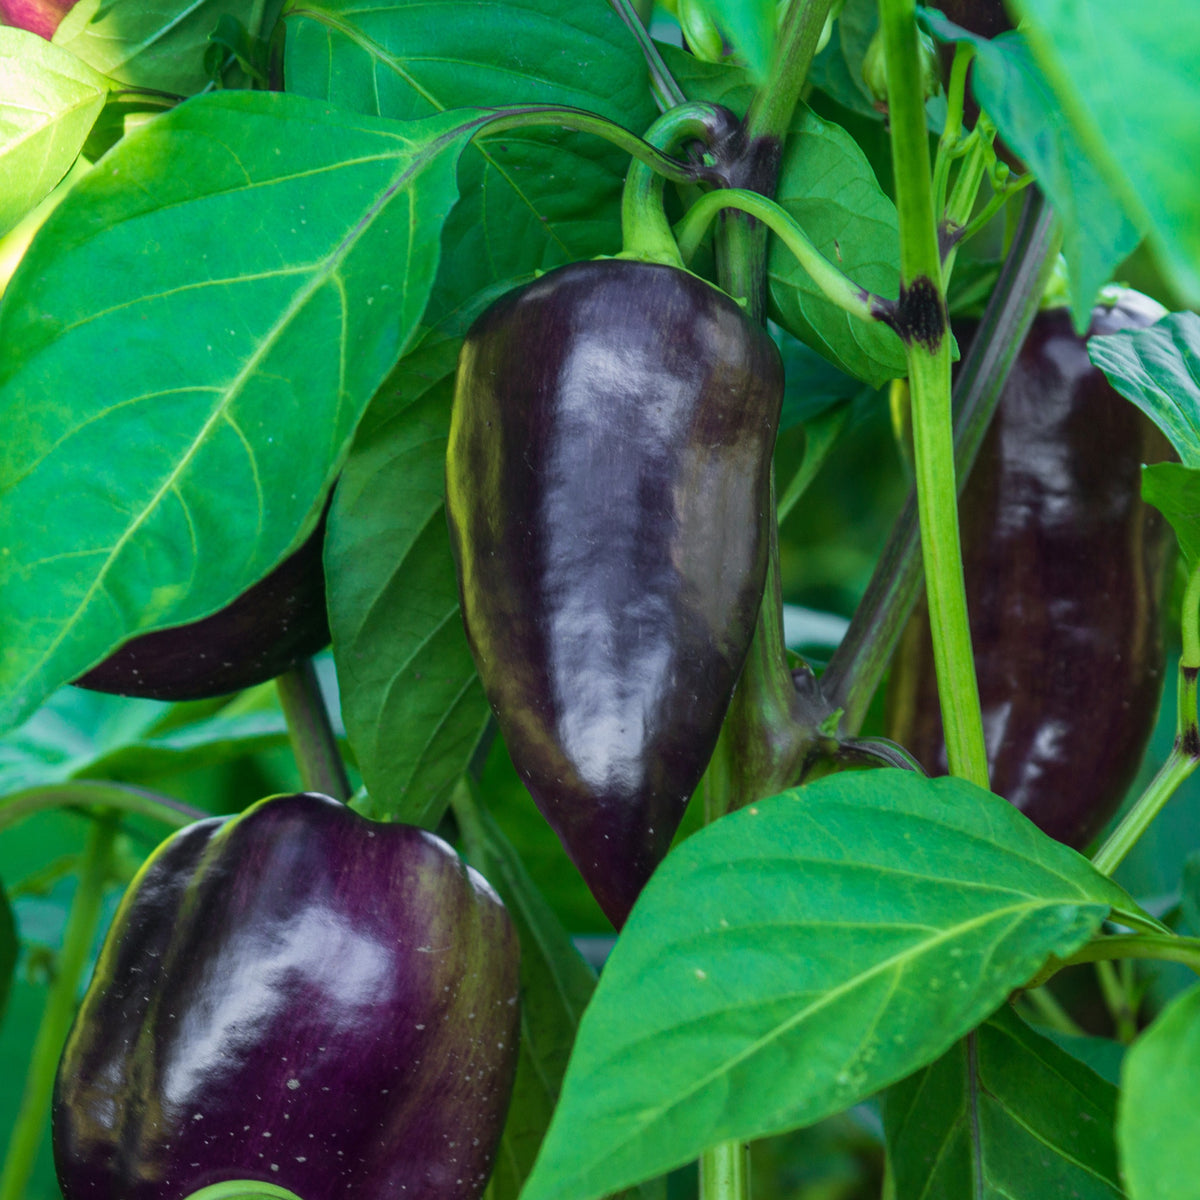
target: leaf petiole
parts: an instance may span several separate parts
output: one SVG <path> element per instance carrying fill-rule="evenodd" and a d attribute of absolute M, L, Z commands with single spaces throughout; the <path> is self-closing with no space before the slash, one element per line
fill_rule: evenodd
<path fill-rule="evenodd" d="M 896 308 L 896 301 L 879 296 L 856 284 L 823 256 L 793 218 L 775 202 L 749 190 L 730 188 L 711 191 L 698 199 L 675 227 L 676 238 L 685 263 L 695 255 L 711 222 L 722 209 L 733 208 L 745 212 L 766 224 L 780 239 L 831 302 L 852 315 L 864 320 L 889 320 Z"/>

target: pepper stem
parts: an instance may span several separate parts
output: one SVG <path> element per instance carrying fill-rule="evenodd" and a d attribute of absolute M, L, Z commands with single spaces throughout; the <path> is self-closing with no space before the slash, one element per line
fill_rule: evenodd
<path fill-rule="evenodd" d="M 728 1200 L 750 1195 L 749 1175 L 750 1171 L 748 1144 L 738 1141 L 727 1141 L 703 1151 L 699 1161 L 699 1200 Z"/>
<path fill-rule="evenodd" d="M 623 247 L 621 257 L 666 264 L 683 269 L 684 264 L 664 210 L 664 176 L 646 162 L 636 158 L 630 165 L 622 197 L 622 225 Z M 706 146 L 737 126 L 731 113 L 715 105 L 699 102 L 690 102 L 669 110 L 653 124 L 645 134 L 645 141 L 658 150 L 673 151 L 692 141 L 699 141 Z"/>
<path fill-rule="evenodd" d="M 103 888 L 110 871 L 116 821 L 110 813 L 94 821 L 87 840 L 76 893 L 71 906 L 57 968 L 36 1035 L 20 1108 L 11 1132 L 0 1182 L 0 1200 L 23 1200 L 46 1127 L 58 1061 L 76 1011 L 77 995 L 100 920 Z"/>
<path fill-rule="evenodd" d="M 309 660 L 278 677 L 276 682 L 278 694 L 288 728 L 292 748 L 305 790 L 323 793 L 345 803 L 352 792 L 320 688 L 313 662 Z"/>

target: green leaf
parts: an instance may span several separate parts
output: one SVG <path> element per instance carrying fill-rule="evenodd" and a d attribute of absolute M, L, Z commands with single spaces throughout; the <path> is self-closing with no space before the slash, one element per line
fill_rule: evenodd
<path fill-rule="evenodd" d="M 1193 936 L 1200 936 L 1200 850 L 1193 850 L 1184 861 L 1181 874 L 1180 887 L 1180 901 L 1187 930 Z"/>
<path fill-rule="evenodd" d="M 771 1135 L 840 1111 L 941 1056 L 1055 954 L 1062 958 L 1087 941 L 1114 903 L 1131 903 L 1122 891 L 1071 850 L 1047 838 L 1008 803 L 959 779 L 922 779 L 911 773 L 884 769 L 836 775 L 738 811 L 692 836 L 668 856 L 635 906 L 584 1018 L 556 1114 L 524 1200 L 589 1200 L 682 1163 L 717 1142 Z"/>
<path fill-rule="evenodd" d="M 1037 1032 L 1115 1087 L 1119 1087 L 1121 1067 L 1127 1048 L 1124 1044 L 1111 1039 L 1097 1036 L 1067 1034 L 1051 1028 L 1039 1027 Z"/>
<path fill-rule="evenodd" d="M 85 64 L 36 35 L 25 30 L 0 26 L 0 169 L 5 181 L 0 197 L 0 235 L 8 231 L 54 189 L 76 159 L 106 100 L 107 81 Z"/>
<path fill-rule="evenodd" d="M 1122 1192 L 1118 1176 L 1114 1130 L 1118 1089 L 1029 1027 L 1005 1006 L 930 1066 L 889 1089 L 883 1111 L 896 1200 L 960 1200 L 968 1196 L 1003 1197 L 1007 1200 L 1043 1200 L 1048 1196 L 1069 1196 L 1077 1200 L 1120 1200 Z"/>
<path fill-rule="evenodd" d="M 400 355 L 420 319 L 438 263 L 438 227 L 455 195 L 454 164 L 478 114 L 460 112 L 404 125 L 340 113 L 316 102 L 281 94 L 228 92 L 193 99 L 130 135 L 67 195 L 36 236 L 0 305 L 0 520 L 5 568 L 0 574 L 0 729 L 18 722 L 58 685 L 75 677 L 135 633 L 194 620 L 217 610 L 274 567 L 311 529 L 363 410 Z"/>
<path fill-rule="evenodd" d="M 837 19 L 830 42 L 814 60 L 809 76 L 812 83 L 850 111 L 877 121 L 882 121 L 882 115 L 875 106 L 862 74 L 863 59 L 878 26 L 878 0 L 847 0 Z"/>
<path fill-rule="evenodd" d="M 212 85 L 204 62 L 210 36 L 225 16 L 249 26 L 257 18 L 249 33 L 258 35 L 267 32 L 263 18 L 270 5 L 255 4 L 253 0 L 157 0 L 151 5 L 138 0 L 80 0 L 67 14 L 55 34 L 54 42 L 102 73 L 123 84 L 190 96 Z M 236 69 L 222 74 L 229 87 L 249 86 L 249 76 Z"/>
<path fill-rule="evenodd" d="M 1125 1057 L 1117 1129 L 1121 1166 L 1131 1200 L 1194 1200 L 1197 1181 L 1200 1176 L 1200 1109 L 1196 1102 L 1196 1081 L 1200 1068 L 1200 984 L 1176 997 L 1129 1049 Z"/>
<path fill-rule="evenodd" d="M 1142 467 L 1142 497 L 1161 511 L 1171 525 L 1189 569 L 1200 560 L 1200 469 L 1173 463 L 1163 463 Z"/>
<path fill-rule="evenodd" d="M 794 217 L 819 250 L 859 285 L 882 295 L 896 297 L 899 287 L 899 227 L 894 205 L 880 189 L 867 159 L 847 132 L 800 105 L 784 153 L 776 199 Z M 875 387 L 906 372 L 904 351 L 897 334 L 880 323 L 859 320 L 829 302 L 779 241 L 773 241 L 768 263 L 772 317 L 789 332 L 824 355 L 841 370 Z"/>
<path fill-rule="evenodd" d="M 482 736 L 490 714 L 462 628 L 456 575 L 443 504 L 446 449 L 458 342 L 435 340 L 402 362 L 403 378 L 395 378 L 371 406 L 345 468 L 330 519 L 325 549 L 331 622 L 344 721 L 369 793 L 371 814 L 434 828 Z"/>
<path fill-rule="evenodd" d="M 659 44 L 658 48 L 668 68 L 689 100 L 700 100 L 723 105 L 740 117 L 745 115 L 756 93 L 756 88 L 747 70 L 730 62 L 710 63 L 698 58 L 678 47 L 668 44 Z"/>
<path fill-rule="evenodd" d="M 1193 303 L 1200 301 L 1200 208 L 1196 204 L 1195 164 L 1200 158 L 1200 124 L 1191 116 L 1200 110 L 1200 22 L 1174 4 L 1133 4 L 1122 0 L 1015 0 L 1015 12 L 1026 19 L 1024 32 L 1082 146 L 1119 198 L 1135 225 L 1149 229 L 1166 268 Z"/>
<path fill-rule="evenodd" d="M 774 53 L 776 37 L 776 0 L 696 0 L 700 8 L 707 9 L 714 22 L 722 31 L 740 59 L 744 61 L 752 79 L 758 84 L 763 84 L 766 80 Z"/>
<path fill-rule="evenodd" d="M 2 1023 L 15 973 L 19 946 L 16 925 L 5 889 L 0 882 L 0 1023 Z"/>
<path fill-rule="evenodd" d="M 153 730 L 165 708 L 160 702 L 132 700 L 69 688 L 59 691 L 27 721 L 0 740 L 0 796 L 75 779 L 118 780 L 129 783 L 147 783 L 166 775 L 217 765 L 288 744 L 287 727 L 280 710 L 219 712 L 160 733 Z"/>
<path fill-rule="evenodd" d="M 781 432 L 798 424 L 807 424 L 843 402 L 852 400 L 865 392 L 861 382 L 835 367 L 824 357 L 796 338 L 782 332 L 777 338 L 785 368 L 786 385 L 780 422 Z"/>
<path fill-rule="evenodd" d="M 328 99 L 349 110 L 410 120 L 455 107 L 563 104 L 590 110 L 641 133 L 655 118 L 643 62 L 625 26 L 607 4 L 543 0 L 493 0 L 470 4 L 446 0 L 288 0 L 286 66 L 289 90 Z M 427 320 L 434 325 L 456 311 L 460 302 L 498 280 L 513 279 L 575 259 L 616 252 L 620 247 L 619 196 L 629 158 L 598 138 L 551 129 L 527 128 L 478 139 L 460 161 L 460 201 L 448 218 L 444 234 L 445 257 Z"/>
<path fill-rule="evenodd" d="M 981 107 L 995 123 L 1005 142 L 1028 166 L 1062 219 L 1063 251 L 1068 267 L 1073 317 L 1078 332 L 1086 331 L 1099 290 L 1111 279 L 1113 269 L 1134 250 L 1141 236 L 1107 183 L 1089 159 L 1022 33 L 1009 32 L 992 39 L 978 37 L 950 22 L 938 12 L 925 11 L 922 22 L 940 40 L 950 42 L 968 41 L 976 48 L 976 60 L 971 76 L 973 90 Z"/>
<path fill-rule="evenodd" d="M 1125 331 L 1088 339 L 1088 353 L 1093 364 L 1102 370 L 1113 387 L 1145 413 L 1169 439 L 1185 467 L 1200 467 L 1200 317 L 1191 312 L 1172 313 L 1146 329 Z"/>

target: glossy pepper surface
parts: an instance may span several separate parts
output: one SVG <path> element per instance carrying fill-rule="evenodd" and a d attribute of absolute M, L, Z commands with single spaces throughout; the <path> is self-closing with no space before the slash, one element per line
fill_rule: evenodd
<path fill-rule="evenodd" d="M 507 914 L 492 889 L 439 838 L 413 827 L 370 823 L 330 798 L 308 793 L 264 800 L 235 819 L 200 821 L 163 844 L 136 878 L 118 912 L 60 1062 L 52 1122 L 56 1168 L 65 1200 L 180 1200 L 204 1186 L 235 1179 L 270 1181 L 309 1200 L 474 1200 L 484 1189 L 504 1120 L 516 1060 L 518 949 Z"/>
<path fill-rule="evenodd" d="M 460 360 L 447 460 L 447 509 L 458 568 L 464 622 L 483 683 L 517 770 L 610 919 L 619 927 L 668 846 L 714 746 L 755 625 L 767 563 L 770 468 L 782 394 L 782 368 L 775 344 L 727 296 L 678 268 L 625 260 L 601 260 L 563 267 L 500 299 L 470 329 Z"/>
<path fill-rule="evenodd" d="M 1167 457 L 1170 448 L 1152 424 L 1093 367 L 1065 309 L 1039 313 L 1016 360 L 959 505 L 968 606 L 993 790 L 1011 801 L 1048 834 L 1077 848 L 1086 845 L 1110 816 L 1132 782 L 1153 727 L 1164 679 L 1163 604 L 1171 535 L 1157 511 L 1140 499 L 1140 465 Z M 927 612 L 921 607 L 904 632 L 888 688 L 888 733 L 934 773 L 947 772 Z M 1163 312 L 1154 302 L 1127 290 L 1114 306 L 1095 308 L 1088 336 L 1152 324 Z M 963 346 L 971 330 L 955 327 Z"/>
<path fill-rule="evenodd" d="M 223 695 L 271 680 L 324 648 L 330 641 L 322 557 L 328 505 L 317 527 L 302 545 L 263 578 L 218 612 L 182 626 L 146 633 L 129 640 L 107 658 L 75 681 L 76 686 L 113 694 L 170 701 L 196 700 Z"/>

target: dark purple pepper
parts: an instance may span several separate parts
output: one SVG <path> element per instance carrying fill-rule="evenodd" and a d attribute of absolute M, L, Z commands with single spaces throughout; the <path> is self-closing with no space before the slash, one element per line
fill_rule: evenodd
<path fill-rule="evenodd" d="M 0 25 L 8 25 L 27 30 L 48 40 L 52 38 L 58 26 L 66 15 L 74 6 L 75 0 L 0 0 Z"/>
<path fill-rule="evenodd" d="M 317 527 L 301 546 L 261 580 L 215 614 L 184 625 L 140 635 L 128 641 L 106 659 L 74 681 L 76 686 L 117 695 L 175 701 L 203 699 L 223 695 L 271 680 L 324 648 L 330 640 L 322 559 L 328 504 Z"/>
<path fill-rule="evenodd" d="M 1158 511 L 1140 499 L 1140 465 L 1167 457 L 1170 449 L 1159 431 L 1093 367 L 1065 309 L 1039 313 L 1018 356 L 959 505 L 968 606 L 993 790 L 1008 799 L 1052 837 L 1079 848 L 1087 844 L 1110 817 L 1132 783 L 1153 727 L 1164 681 L 1163 608 L 1171 536 Z M 903 634 L 888 686 L 888 733 L 934 773 L 947 772 L 927 610 L 921 605 Z M 1162 314 L 1159 306 L 1134 292 L 1123 292 L 1115 306 L 1095 308 L 1088 336 L 1148 326 Z M 963 347 L 974 327 L 955 325 Z"/>
<path fill-rule="evenodd" d="M 114 922 L 59 1065 L 53 1113 L 55 1163 L 65 1200 L 179 1200 L 204 1186 L 235 1179 L 261 1180 L 289 1189 L 309 1200 L 475 1200 L 484 1190 L 504 1122 L 516 1058 L 518 1030 L 518 947 L 509 917 L 489 885 L 436 836 L 410 826 L 371 823 L 327 796 L 301 794 L 269 798 L 232 820 L 210 819 L 183 830 L 158 849 L 132 884 Z"/>
<path fill-rule="evenodd" d="M 711 755 L 755 626 L 767 561 L 771 457 L 782 399 L 782 367 L 776 346 L 728 296 L 680 269 L 637 261 L 601 260 L 562 267 L 505 296 L 482 315 L 468 334 L 460 361 L 447 461 L 447 506 L 466 628 L 482 681 L 515 766 L 607 915 L 618 928 L 666 850 Z"/>

